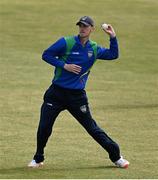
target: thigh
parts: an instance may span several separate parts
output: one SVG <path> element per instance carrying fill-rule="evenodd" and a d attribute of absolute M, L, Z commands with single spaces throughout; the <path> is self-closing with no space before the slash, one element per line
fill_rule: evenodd
<path fill-rule="evenodd" d="M 88 101 L 85 91 L 82 92 L 78 94 L 73 94 L 72 92 L 71 98 L 71 102 L 69 102 L 69 105 L 68 110 L 79 122 L 81 124 L 85 127 L 90 125 L 92 122 L 93 121 L 92 118 L 90 110 L 88 103 Z"/>
<path fill-rule="evenodd" d="M 41 108 L 40 125 L 44 126 L 48 126 L 53 125 L 54 122 L 59 113 L 65 109 L 64 104 L 59 100 L 58 96 L 60 96 L 53 87 L 54 86 L 50 86 L 46 92 L 45 91 L 44 97 L 44 101 Z"/>
<path fill-rule="evenodd" d="M 46 91 L 43 98 L 44 100 L 44 102 L 52 104 L 51 103 L 57 102 L 61 104 L 63 102 L 60 102 L 59 98 L 60 100 L 60 92 L 58 92 L 58 90 L 54 87 L 53 83 Z"/>
<path fill-rule="evenodd" d="M 82 104 L 84 105 L 73 106 L 68 108 L 68 110 L 78 121 L 83 122 L 81 121 L 86 121 L 90 119 L 92 119 L 91 113 L 89 108 L 88 104 Z"/>

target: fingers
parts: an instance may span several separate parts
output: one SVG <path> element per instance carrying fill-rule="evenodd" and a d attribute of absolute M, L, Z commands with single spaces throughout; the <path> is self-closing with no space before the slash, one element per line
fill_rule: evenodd
<path fill-rule="evenodd" d="M 64 65 L 64 69 L 65 69 L 70 72 L 72 72 L 76 74 L 79 74 L 80 73 L 82 68 L 81 67 L 81 66 L 74 64 L 66 64 Z"/>
<path fill-rule="evenodd" d="M 82 67 L 74 64 L 71 64 L 72 71 L 70 71 L 76 74 L 79 74 L 80 73 L 82 68 L 80 68 Z"/>
<path fill-rule="evenodd" d="M 116 34 L 112 26 L 113 25 L 108 24 L 108 28 L 104 29 L 105 32 L 109 35 L 111 36 L 109 37 L 115 37 L 116 35 Z"/>
<path fill-rule="evenodd" d="M 102 29 L 106 32 L 113 31 L 113 27 L 109 24 L 108 23 L 108 27 L 104 29 Z"/>

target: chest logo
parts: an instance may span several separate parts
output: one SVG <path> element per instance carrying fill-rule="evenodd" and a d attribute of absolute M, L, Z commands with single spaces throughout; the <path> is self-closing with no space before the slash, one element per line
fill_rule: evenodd
<path fill-rule="evenodd" d="M 88 56 L 90 59 L 93 55 L 93 51 L 88 51 Z"/>
<path fill-rule="evenodd" d="M 79 52 L 72 52 L 72 54 L 77 55 L 79 55 Z"/>

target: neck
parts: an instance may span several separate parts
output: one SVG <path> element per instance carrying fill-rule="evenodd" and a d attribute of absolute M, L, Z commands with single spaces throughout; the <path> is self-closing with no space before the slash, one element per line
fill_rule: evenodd
<path fill-rule="evenodd" d="M 84 46 L 89 39 L 89 37 L 81 37 L 79 36 L 81 44 Z"/>

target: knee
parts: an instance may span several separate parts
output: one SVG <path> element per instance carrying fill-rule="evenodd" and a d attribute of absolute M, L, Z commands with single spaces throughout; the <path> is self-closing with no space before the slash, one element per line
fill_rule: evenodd
<path fill-rule="evenodd" d="M 52 131 L 51 125 L 50 127 L 47 123 L 41 123 L 39 126 L 38 130 L 38 134 L 42 135 L 40 136 L 46 136 L 44 135 L 49 136 L 50 136 L 50 135 Z"/>
<path fill-rule="evenodd" d="M 90 135 L 95 136 L 99 134 L 102 134 L 103 132 L 103 131 L 96 123 L 92 118 L 91 120 L 87 127 L 87 130 Z"/>

